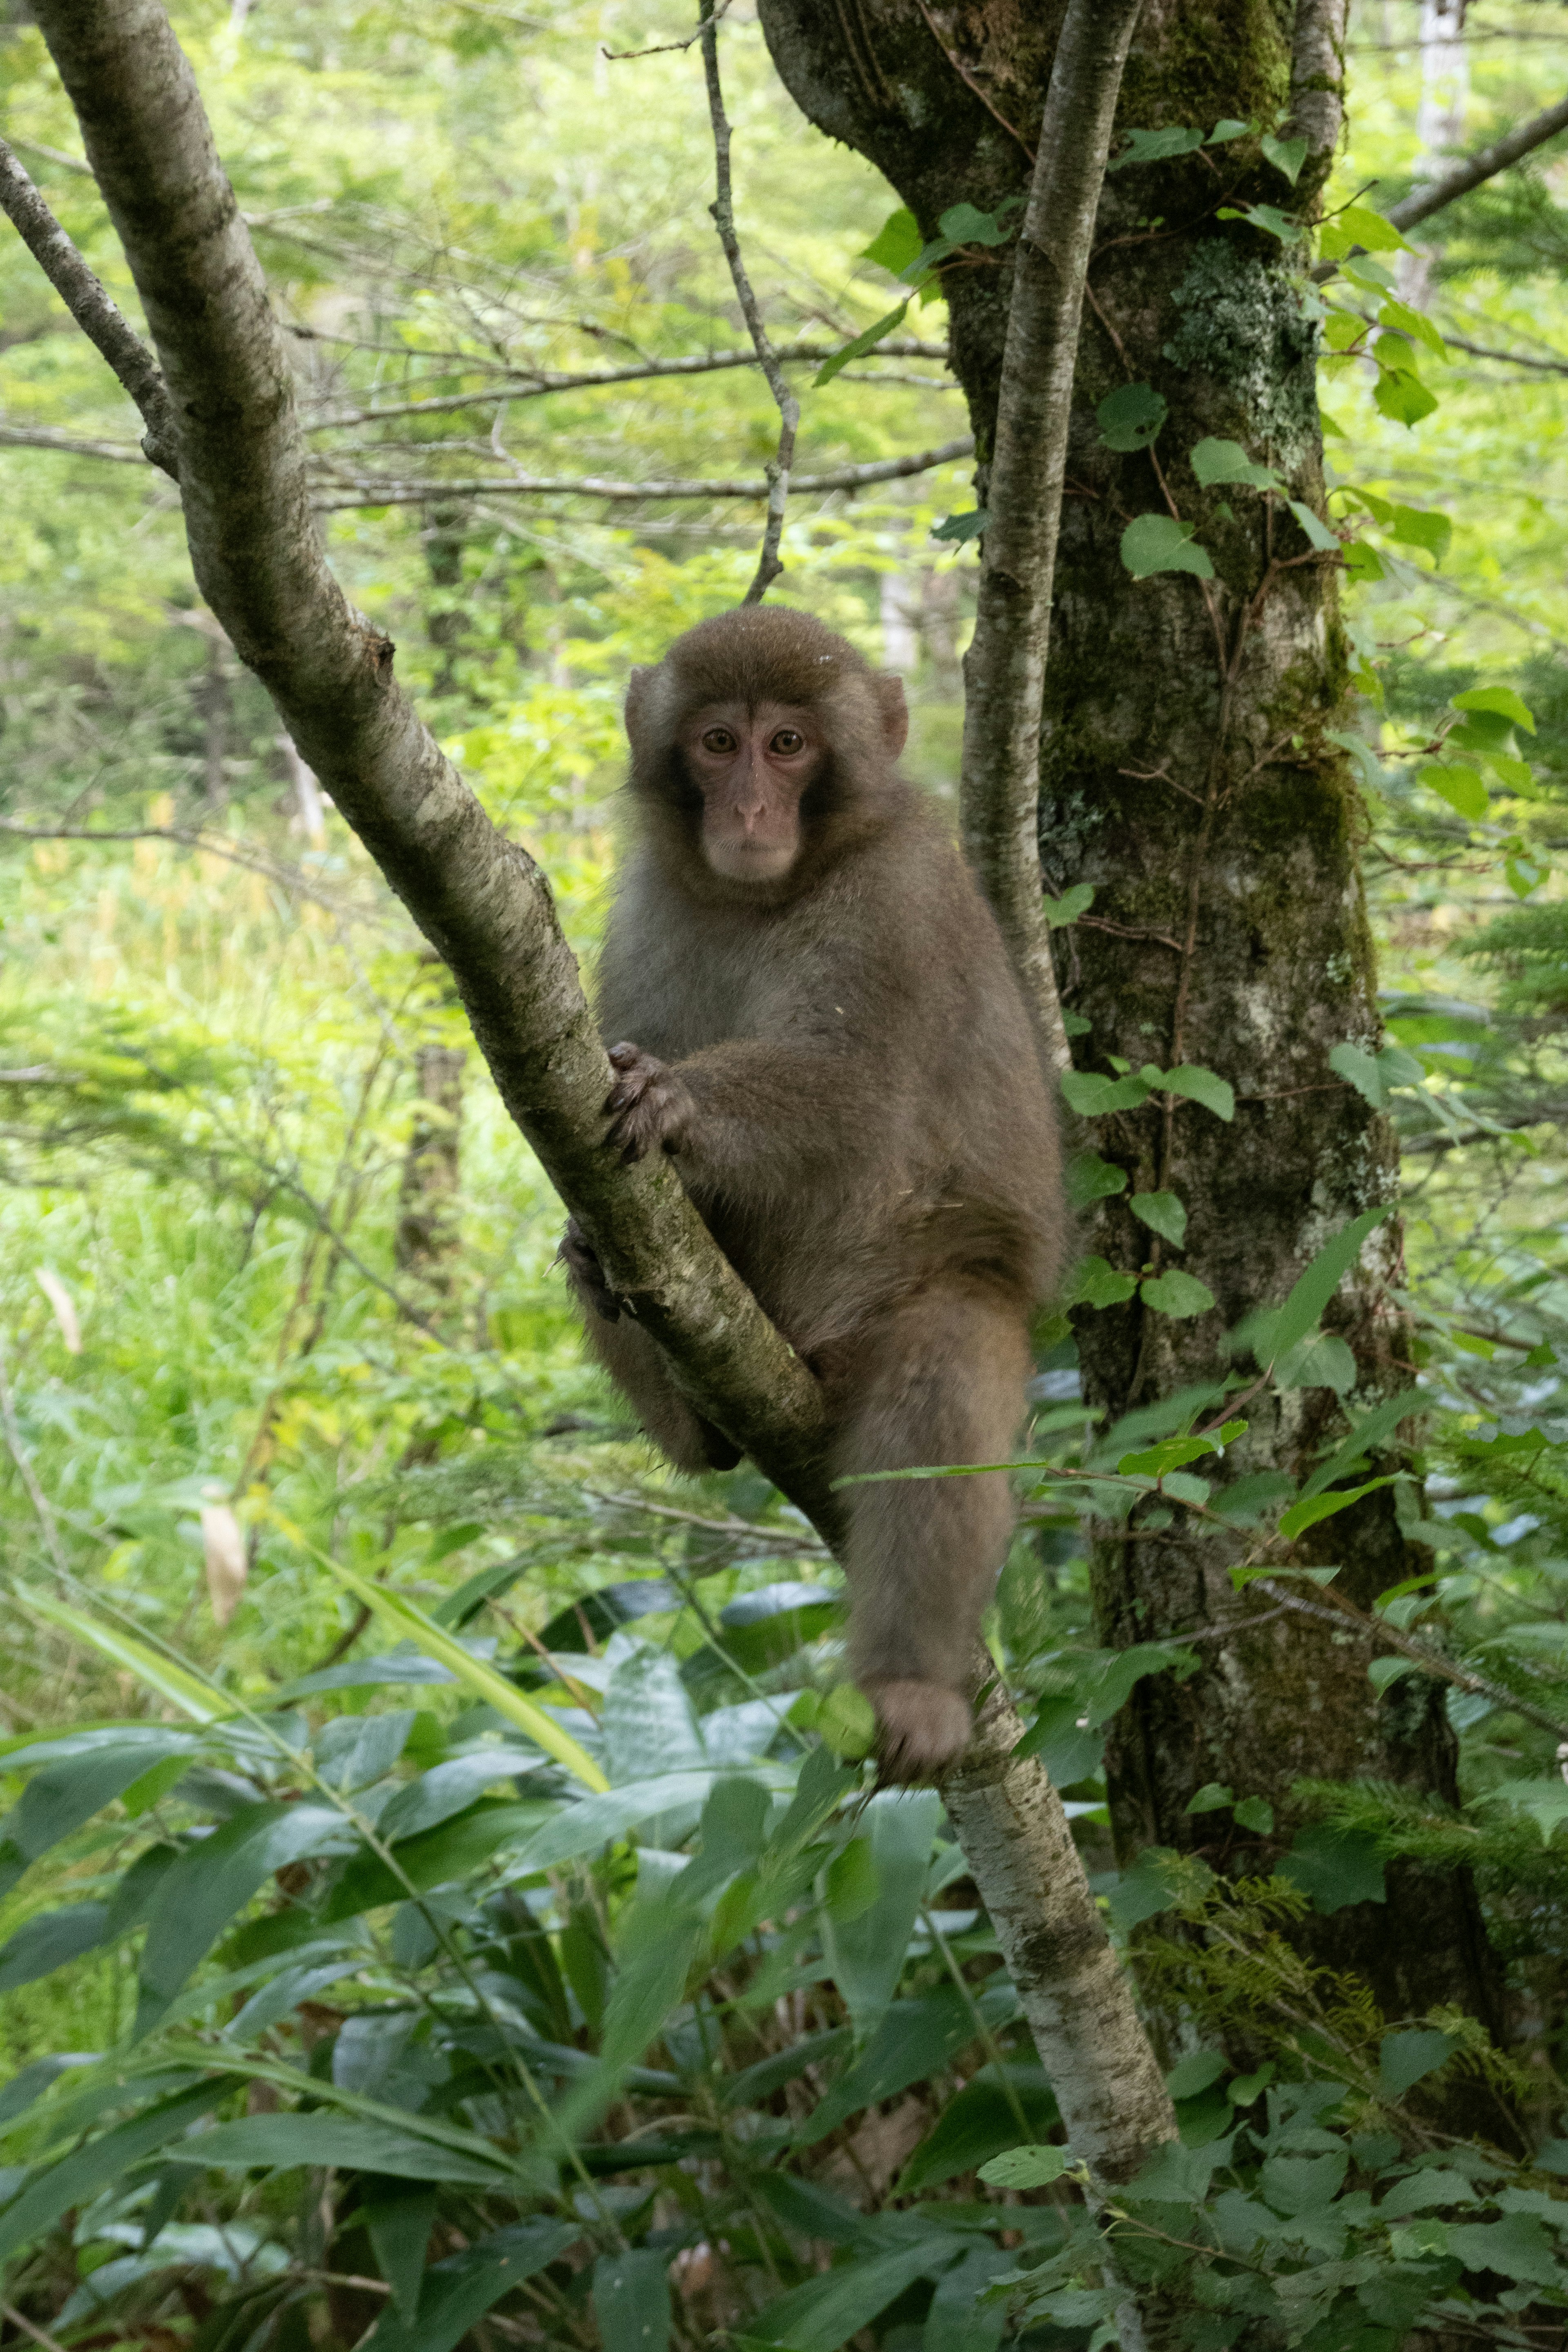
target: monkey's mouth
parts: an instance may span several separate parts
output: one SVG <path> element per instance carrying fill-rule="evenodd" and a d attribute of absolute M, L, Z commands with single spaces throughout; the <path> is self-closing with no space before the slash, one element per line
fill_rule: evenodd
<path fill-rule="evenodd" d="M 758 841 L 726 840 L 706 844 L 707 861 L 716 873 L 730 879 L 769 881 L 778 879 L 787 874 L 795 860 L 796 849 L 795 843 L 772 843 Z"/>

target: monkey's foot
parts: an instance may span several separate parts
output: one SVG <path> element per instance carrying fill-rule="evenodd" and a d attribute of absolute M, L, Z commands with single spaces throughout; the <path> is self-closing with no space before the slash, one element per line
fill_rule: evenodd
<path fill-rule="evenodd" d="M 601 1264 L 574 1217 L 568 1223 L 558 1249 L 558 1259 L 565 1265 L 581 1296 L 587 1299 L 601 1318 L 612 1322 L 619 1318 L 619 1303 L 605 1281 Z"/>
<path fill-rule="evenodd" d="M 875 1708 L 879 1728 L 877 1754 L 879 1785 L 908 1785 L 931 1780 L 956 1759 L 969 1740 L 972 1725 L 971 1710 L 963 1695 L 949 1686 L 916 1680 L 868 1680 L 859 1685 Z"/>

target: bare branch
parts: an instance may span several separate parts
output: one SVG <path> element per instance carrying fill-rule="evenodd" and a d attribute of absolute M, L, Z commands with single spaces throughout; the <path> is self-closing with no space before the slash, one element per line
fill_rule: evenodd
<path fill-rule="evenodd" d="M 142 445 L 147 458 L 177 479 L 176 445 L 167 391 L 156 362 L 53 214 L 10 146 L 0 139 L 0 205 L 79 326 L 111 369 L 142 414 L 148 431 Z M 108 444 L 94 454 L 108 454 Z"/>
<path fill-rule="evenodd" d="M 271 691 L 289 732 L 453 973 L 503 1100 L 646 1328 L 671 1347 L 672 1370 L 693 1402 L 827 1530 L 837 1517 L 819 1461 L 822 1409 L 818 1386 L 719 1252 L 667 1161 L 623 1166 L 603 1148 L 603 1104 L 614 1081 L 542 874 L 522 848 L 501 838 L 393 679 L 393 646 L 349 607 L 324 559 L 295 411 L 291 370 L 258 261 L 215 150 L 195 79 L 158 0 L 41 0 L 37 16 L 81 124 L 87 153 L 126 251 L 181 428 L 182 494 L 193 566 L 205 596 L 241 656 Z"/>
<path fill-rule="evenodd" d="M 1436 181 L 1415 190 L 1390 208 L 1385 216 L 1392 226 L 1403 231 L 1418 225 L 1508 168 L 1568 128 L 1568 98 L 1563 99 Z M 1341 263 L 1327 260 L 1318 263 L 1309 274 L 1315 283 L 1326 283 L 1339 273 Z M 1352 258 L 1365 250 L 1360 247 L 1352 248 Z"/>
<path fill-rule="evenodd" d="M 352 494 L 341 495 L 326 488 L 315 502 L 321 512 L 352 507 L 421 503 L 433 496 L 459 497 L 502 495 L 581 495 L 621 503 L 654 499 L 772 499 L 775 488 L 772 479 L 680 479 L 636 483 L 593 477 L 537 477 L 521 473 L 466 479 L 382 483 L 363 476 L 355 478 Z M 901 457 L 837 468 L 820 475 L 797 477 L 793 487 L 801 494 L 855 489 L 887 480 L 905 478 L 973 454 L 973 436 L 963 436 L 930 450 Z"/>
<path fill-rule="evenodd" d="M 964 661 L 966 707 L 960 803 L 963 843 L 994 911 L 1049 1049 L 1061 1067 L 1070 1061 L 1058 1002 L 1038 849 L 1039 741 L 1057 544 L 1065 478 L 1072 389 L 1085 280 L 1121 79 L 1141 0 L 1071 0 L 1053 62 L 1036 170 L 1021 233 L 1004 361 L 995 448 L 990 477 L 974 636 Z"/>
<path fill-rule="evenodd" d="M 700 34 L 716 163 L 717 196 L 710 210 L 715 222 L 745 323 L 781 417 L 777 453 L 767 467 L 768 510 L 757 571 L 742 602 L 758 604 L 784 567 L 779 552 L 800 410 L 773 347 L 742 258 L 734 221 L 731 169 L 731 126 L 724 110 L 718 59 L 717 28 L 719 18 L 711 0 L 700 0 Z"/>
<path fill-rule="evenodd" d="M 384 920 L 384 916 L 377 910 L 354 908 L 321 890 L 302 870 L 274 856 L 261 846 L 199 829 L 174 826 L 116 829 L 31 824 L 0 818 L 0 835 L 25 840 L 65 840 L 87 843 L 119 843 L 158 840 L 210 855 L 250 871 L 317 905 L 341 920 Z"/>
<path fill-rule="evenodd" d="M 0 424 L 0 446 L 26 447 L 142 467 L 148 462 L 142 445 L 91 439 L 48 427 Z"/>
<path fill-rule="evenodd" d="M 1484 346 L 1445 333 L 1444 340 L 1449 350 L 1517 367 L 1552 374 L 1568 375 L 1568 360 L 1544 358 Z"/>

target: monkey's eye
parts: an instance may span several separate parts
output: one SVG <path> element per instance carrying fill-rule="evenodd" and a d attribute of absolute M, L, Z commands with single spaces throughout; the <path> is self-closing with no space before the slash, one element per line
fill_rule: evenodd
<path fill-rule="evenodd" d="M 804 739 L 798 731 L 789 729 L 784 729 L 777 731 L 770 742 L 770 751 L 784 756 L 791 756 L 804 748 Z"/>
<path fill-rule="evenodd" d="M 702 748 L 716 754 L 729 754 L 737 749 L 737 741 L 731 731 L 722 727 L 715 727 L 706 731 L 701 738 Z"/>

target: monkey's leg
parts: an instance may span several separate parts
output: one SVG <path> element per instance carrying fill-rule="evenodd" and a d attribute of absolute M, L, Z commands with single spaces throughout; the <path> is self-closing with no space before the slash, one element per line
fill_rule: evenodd
<path fill-rule="evenodd" d="M 850 1655 L 857 1680 L 878 1711 L 883 1777 L 891 1780 L 919 1780 L 938 1770 L 960 1752 L 969 1735 L 971 1662 L 983 1614 L 1008 1548 L 1016 1512 L 1006 1476 L 1000 1475 L 873 1485 L 848 1489 L 849 1528 L 845 1556 L 851 1593 Z M 1029 1349 L 1019 1309 L 984 1289 L 954 1282 L 922 1293 L 883 1317 L 858 1344 L 843 1390 L 844 1417 L 835 1464 L 837 1474 L 1007 1460 L 1023 1414 Z"/>
<path fill-rule="evenodd" d="M 594 1254 L 574 1222 L 563 1241 L 561 1255 L 583 1315 L 586 1345 L 634 1409 L 644 1430 L 677 1468 L 692 1474 L 732 1468 L 742 1457 L 728 1439 L 693 1410 L 676 1389 L 659 1349 L 630 1316 L 616 1309 L 607 1318 L 605 1307 L 616 1307 Z"/>

